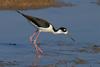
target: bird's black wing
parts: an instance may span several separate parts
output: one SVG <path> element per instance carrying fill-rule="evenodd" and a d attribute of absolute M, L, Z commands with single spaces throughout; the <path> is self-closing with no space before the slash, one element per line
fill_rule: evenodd
<path fill-rule="evenodd" d="M 35 23 L 38 27 L 48 28 L 50 25 L 48 22 L 48 21 L 35 17 L 34 16 L 32 20 L 34 24 Z"/>
<path fill-rule="evenodd" d="M 49 27 L 50 23 L 49 25 L 48 21 L 46 21 L 46 20 L 35 17 L 34 17 L 27 15 L 24 14 L 19 11 L 16 11 L 27 19 L 33 23 L 31 24 L 35 24 L 36 26 L 45 28 Z"/>

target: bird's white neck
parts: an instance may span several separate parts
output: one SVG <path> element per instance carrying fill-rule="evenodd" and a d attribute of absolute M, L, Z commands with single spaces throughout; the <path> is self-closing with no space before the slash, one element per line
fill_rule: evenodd
<path fill-rule="evenodd" d="M 57 30 L 52 33 L 54 34 L 68 34 L 68 31 L 64 32 L 60 30 Z"/>
<path fill-rule="evenodd" d="M 64 32 L 60 29 L 56 29 L 51 25 L 47 28 L 41 28 L 40 26 L 39 31 L 42 32 L 47 32 L 55 34 L 67 34 L 68 32 L 69 31 Z"/>
<path fill-rule="evenodd" d="M 56 30 L 58 31 L 54 31 L 53 34 L 61 34 L 62 33 L 61 30 Z"/>

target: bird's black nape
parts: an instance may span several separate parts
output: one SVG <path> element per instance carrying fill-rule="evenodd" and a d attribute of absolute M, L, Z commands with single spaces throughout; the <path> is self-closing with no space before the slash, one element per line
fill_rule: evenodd
<path fill-rule="evenodd" d="M 68 31 L 67 30 L 67 28 L 63 27 L 58 28 L 64 32 Z"/>
<path fill-rule="evenodd" d="M 67 30 L 67 28 L 63 27 L 61 27 L 57 29 L 54 28 L 54 25 L 53 28 L 54 32 L 56 32 L 60 30 L 64 32 L 68 31 Z"/>

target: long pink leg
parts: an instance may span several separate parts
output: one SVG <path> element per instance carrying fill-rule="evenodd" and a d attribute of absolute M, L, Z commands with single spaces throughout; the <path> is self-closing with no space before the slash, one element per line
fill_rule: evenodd
<path fill-rule="evenodd" d="M 40 42 L 38 38 L 37 43 L 39 46 L 40 44 Z"/>
<path fill-rule="evenodd" d="M 38 32 L 38 33 L 35 40 L 34 41 L 34 45 L 36 49 L 36 51 L 38 54 L 42 54 L 43 53 L 42 49 L 38 47 L 36 43 L 40 34 L 40 32 Z"/>
<path fill-rule="evenodd" d="M 29 38 L 30 43 L 32 43 L 34 36 L 36 35 L 37 31 L 35 31 Z"/>

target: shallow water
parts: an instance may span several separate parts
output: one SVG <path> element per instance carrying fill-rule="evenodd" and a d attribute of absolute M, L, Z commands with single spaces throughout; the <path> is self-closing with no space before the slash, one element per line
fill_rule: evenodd
<path fill-rule="evenodd" d="M 41 33 L 39 39 L 41 43 L 40 42 L 40 47 L 43 49 L 44 53 L 40 58 L 37 58 L 34 52 L 34 50 L 29 42 L 28 37 L 32 34 L 35 29 L 34 28 L 31 24 L 27 23 L 27 20 L 20 15 L 14 11 L 1 11 L 0 14 L 0 55 L 0 66 L 3 67 L 100 67 L 100 62 L 99 58 L 100 54 L 100 29 L 99 31 L 100 25 L 100 6 L 96 5 L 95 3 L 91 3 L 91 2 L 95 2 L 95 0 L 72 0 L 66 0 L 76 4 L 76 6 L 71 7 L 53 8 L 44 9 L 38 10 L 34 10 L 22 11 L 26 14 L 30 14 L 29 15 L 35 16 L 46 19 L 47 20 L 51 23 L 57 28 L 61 27 L 59 26 L 63 26 L 67 27 L 73 37 L 75 38 L 76 42 L 72 42 L 69 37 L 67 39 L 62 35 L 55 35 L 48 33 Z"/>

